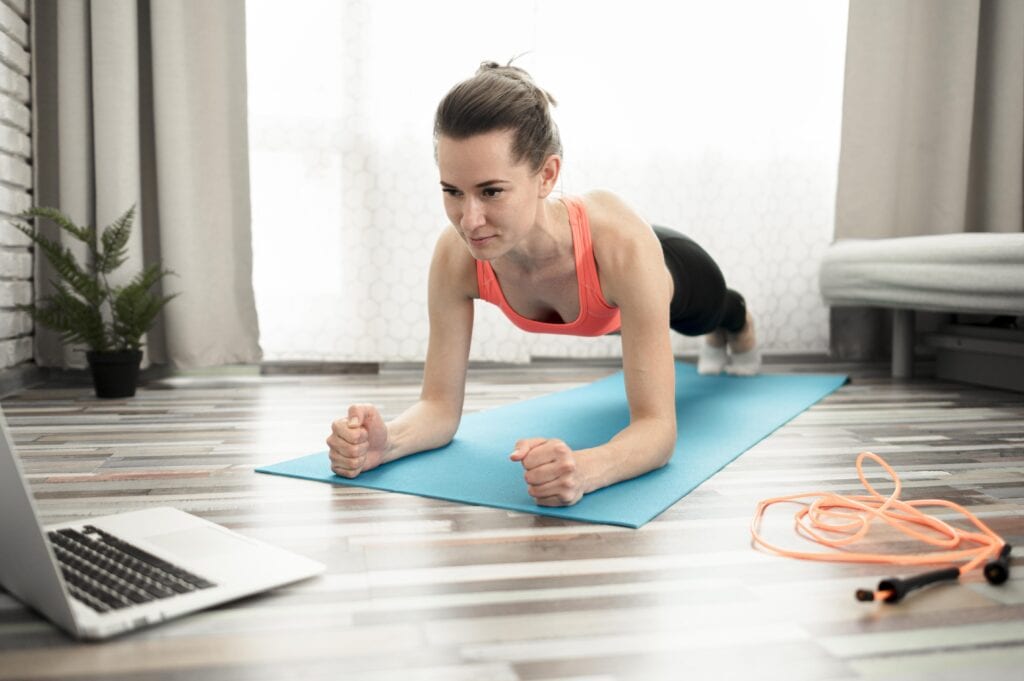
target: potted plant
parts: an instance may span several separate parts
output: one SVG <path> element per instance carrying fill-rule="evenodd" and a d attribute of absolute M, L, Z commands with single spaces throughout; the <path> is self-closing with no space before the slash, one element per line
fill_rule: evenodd
<path fill-rule="evenodd" d="M 30 238 L 45 256 L 59 277 L 52 282 L 55 293 L 40 300 L 40 304 L 18 305 L 17 309 L 28 312 L 37 323 L 60 332 L 63 342 L 83 344 L 88 348 L 86 353 L 97 397 L 129 397 L 135 394 L 142 354 L 142 338 L 165 305 L 178 294 L 162 296 L 150 291 L 168 272 L 157 263 L 144 268 L 127 285 L 112 286 L 107 278 L 127 260 L 127 246 L 136 208 L 132 207 L 99 234 L 94 226 L 79 226 L 56 208 L 35 207 L 17 216 L 24 221 L 40 218 L 52 220 L 64 232 L 86 245 L 90 262 L 81 265 L 70 249 L 44 236 L 28 224 L 14 223 L 15 227 Z"/>

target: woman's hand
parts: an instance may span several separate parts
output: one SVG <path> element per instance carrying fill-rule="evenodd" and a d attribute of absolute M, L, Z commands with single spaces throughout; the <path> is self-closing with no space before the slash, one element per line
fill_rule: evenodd
<path fill-rule="evenodd" d="M 354 478 L 362 472 L 375 468 L 383 462 L 389 439 L 388 429 L 377 408 L 368 404 L 350 405 L 347 418 L 339 419 L 332 423 L 332 433 L 326 440 L 329 450 L 332 471 L 337 475 L 348 478 Z"/>
<path fill-rule="evenodd" d="M 539 506 L 568 506 L 577 503 L 582 497 L 585 491 L 583 476 L 579 470 L 577 454 L 560 439 L 531 438 L 517 441 L 515 448 L 510 457 L 512 461 L 518 461 L 523 465 L 529 493 Z"/>

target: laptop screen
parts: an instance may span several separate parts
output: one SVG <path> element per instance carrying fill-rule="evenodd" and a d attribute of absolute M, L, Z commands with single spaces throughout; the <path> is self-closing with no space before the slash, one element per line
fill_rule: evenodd
<path fill-rule="evenodd" d="M 0 410 L 0 499 L 0 565 L 0 584 L 17 598 L 30 605 L 69 631 L 76 629 L 68 597 L 59 571 L 38 519 L 33 499 L 14 450 L 4 413 Z"/>

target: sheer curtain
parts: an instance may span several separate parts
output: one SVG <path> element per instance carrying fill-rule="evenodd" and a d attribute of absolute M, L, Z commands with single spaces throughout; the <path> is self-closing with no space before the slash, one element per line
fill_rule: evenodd
<path fill-rule="evenodd" d="M 817 258 L 832 239 L 847 3 L 808 0 L 768 3 L 735 0 L 716 3 L 613 2 L 552 0 L 493 8 L 462 0 L 431 3 L 395 0 L 303 1 L 284 13 L 274 3 L 248 3 L 247 20 L 255 289 L 265 358 L 352 361 L 422 361 L 427 340 L 426 281 L 432 245 L 446 224 L 432 152 L 431 127 L 435 105 L 452 84 L 472 74 L 480 61 L 517 59 L 560 103 L 555 112 L 566 150 L 560 191 L 570 195 L 601 187 L 618 192 L 652 222 L 673 227 L 695 238 L 719 261 L 731 285 L 744 293 L 757 317 L 765 348 L 781 352 L 824 351 L 828 345 L 828 313 L 817 298 Z M 517 330 L 490 305 L 478 303 L 472 358 L 523 362 L 531 356 L 618 356 L 618 338 L 590 339 L 530 336 Z M 676 336 L 676 352 L 692 350 L 696 341 Z"/>

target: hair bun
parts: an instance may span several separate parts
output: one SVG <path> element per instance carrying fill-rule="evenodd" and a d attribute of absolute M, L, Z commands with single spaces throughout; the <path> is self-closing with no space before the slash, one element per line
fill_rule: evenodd
<path fill-rule="evenodd" d="M 556 103 L 551 95 L 537 86 L 528 72 L 510 63 L 503 65 L 494 61 L 484 61 L 479 64 L 476 75 L 455 85 L 441 101 L 435 114 L 434 127 L 435 146 L 441 136 L 459 139 L 497 130 L 511 130 L 515 132 L 511 150 L 515 163 L 527 162 L 533 172 L 539 171 L 548 155 L 563 153 L 557 127 L 551 117 L 550 107 Z"/>
<path fill-rule="evenodd" d="M 480 76 L 486 73 L 491 73 L 514 81 L 536 92 L 544 104 L 557 105 L 557 100 L 549 93 L 536 85 L 531 75 L 524 69 L 511 63 L 518 57 L 515 57 L 506 64 L 501 64 L 494 61 L 485 61 L 481 63 L 475 75 Z"/>

